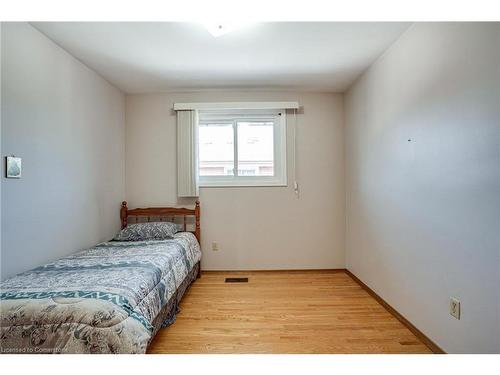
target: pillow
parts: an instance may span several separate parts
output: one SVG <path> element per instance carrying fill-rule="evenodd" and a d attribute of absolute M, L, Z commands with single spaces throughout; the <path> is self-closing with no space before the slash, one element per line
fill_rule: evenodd
<path fill-rule="evenodd" d="M 149 222 L 145 223 L 132 224 L 121 230 L 114 238 L 115 241 L 131 241 L 154 240 L 161 240 L 173 238 L 174 234 L 179 231 L 177 224 L 169 222 Z"/>

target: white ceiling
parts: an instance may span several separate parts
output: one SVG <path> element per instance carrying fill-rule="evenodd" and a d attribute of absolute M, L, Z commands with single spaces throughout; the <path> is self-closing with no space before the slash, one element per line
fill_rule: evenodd
<path fill-rule="evenodd" d="M 286 89 L 328 91 L 342 92 L 409 27 L 407 23 L 258 23 L 217 38 L 213 37 L 201 24 L 191 23 L 104 22 L 100 23 L 76 22 L 36 22 L 31 24 L 73 55 L 127 93 L 138 93 L 211 89 Z"/>

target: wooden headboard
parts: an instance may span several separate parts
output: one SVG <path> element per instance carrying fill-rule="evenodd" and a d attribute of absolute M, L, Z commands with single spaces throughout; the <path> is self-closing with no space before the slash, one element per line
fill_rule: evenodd
<path fill-rule="evenodd" d="M 187 232 L 187 217 L 195 217 L 194 230 L 188 230 L 195 235 L 199 243 L 201 243 L 200 222 L 200 204 L 197 199 L 194 209 L 169 207 L 163 207 L 141 208 L 129 209 L 126 201 L 123 201 L 120 210 L 121 226 L 123 230 L 129 223 L 136 223 L 144 221 L 148 222 L 153 221 L 170 221 L 175 222 L 176 217 L 182 217 L 182 222 L 179 224 L 183 225 L 183 230 Z"/>

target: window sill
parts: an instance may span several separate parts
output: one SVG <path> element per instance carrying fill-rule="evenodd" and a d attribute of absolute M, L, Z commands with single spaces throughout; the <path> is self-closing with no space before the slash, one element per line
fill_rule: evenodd
<path fill-rule="evenodd" d="M 280 181 L 272 182 L 245 182 L 240 182 L 229 183 L 219 182 L 204 182 L 199 184 L 199 188 L 231 188 L 236 187 L 234 188 L 249 187 L 288 187 L 288 184 Z"/>

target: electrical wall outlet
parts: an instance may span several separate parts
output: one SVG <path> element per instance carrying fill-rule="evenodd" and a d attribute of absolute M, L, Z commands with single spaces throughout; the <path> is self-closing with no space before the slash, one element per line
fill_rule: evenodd
<path fill-rule="evenodd" d="M 212 251 L 219 251 L 219 247 L 217 242 L 212 242 Z"/>
<path fill-rule="evenodd" d="M 451 299 L 450 297 L 450 315 L 451 315 L 457 319 L 460 320 L 460 301 L 457 299 L 452 297 Z"/>

